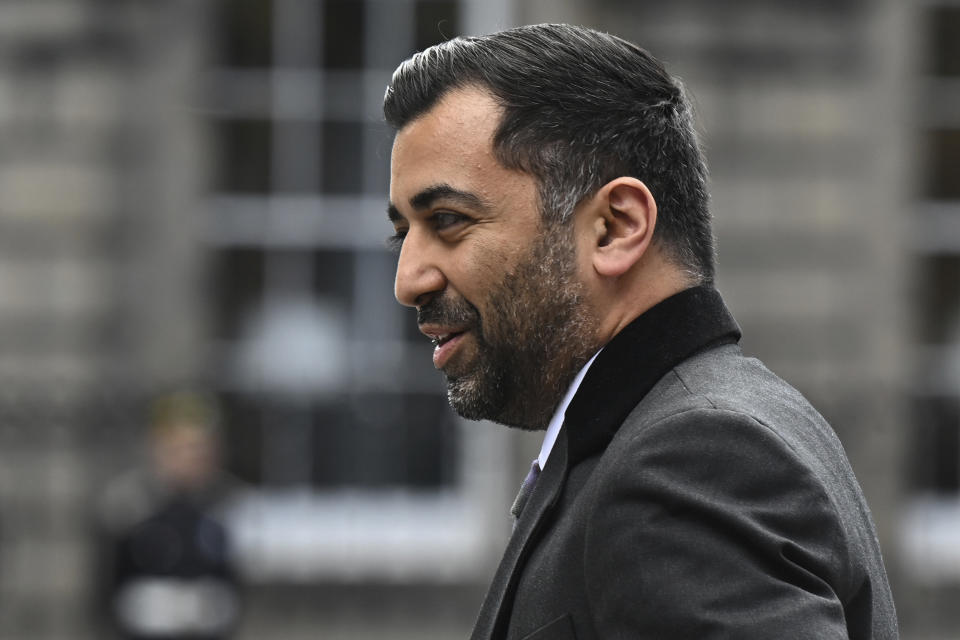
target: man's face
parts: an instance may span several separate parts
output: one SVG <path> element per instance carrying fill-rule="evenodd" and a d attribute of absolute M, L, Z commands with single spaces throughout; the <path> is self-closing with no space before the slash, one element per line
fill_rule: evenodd
<path fill-rule="evenodd" d="M 389 213 L 401 245 L 394 291 L 399 302 L 417 308 L 419 329 L 436 342 L 433 364 L 445 374 L 451 406 L 465 418 L 492 420 L 529 429 L 543 428 L 576 371 L 596 351 L 590 314 L 583 299 L 572 226 L 542 227 L 535 180 L 527 174 L 502 167 L 493 155 L 491 143 L 501 110 L 486 92 L 471 87 L 447 94 L 434 108 L 399 131 L 393 146 Z"/>

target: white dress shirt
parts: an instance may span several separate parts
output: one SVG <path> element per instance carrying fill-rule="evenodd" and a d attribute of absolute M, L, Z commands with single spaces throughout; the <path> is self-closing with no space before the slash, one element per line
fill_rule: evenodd
<path fill-rule="evenodd" d="M 538 459 L 540 470 L 544 469 L 545 465 L 555 443 L 564 420 L 564 415 L 566 410 L 576 393 L 588 370 L 601 351 L 597 351 L 581 369 L 573 380 L 564 397 L 558 406 L 547 428 L 541 449 Z"/>

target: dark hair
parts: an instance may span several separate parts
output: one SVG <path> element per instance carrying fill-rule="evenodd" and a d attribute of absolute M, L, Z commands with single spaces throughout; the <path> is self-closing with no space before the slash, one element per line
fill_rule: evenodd
<path fill-rule="evenodd" d="M 654 236 L 672 259 L 698 282 L 711 282 L 714 274 L 714 253 L 707 190 L 707 171 L 697 138 L 690 107 L 680 82 L 667 73 L 660 62 L 640 47 L 609 34 L 570 25 L 543 24 L 516 28 L 480 37 L 454 38 L 416 54 L 396 68 L 384 99 L 385 120 L 397 130 L 431 109 L 449 90 L 472 85 L 486 88 L 503 107 L 504 113 L 493 141 L 494 154 L 504 166 L 524 171 L 537 178 L 543 218 L 549 223 L 568 222 L 576 205 L 612 179 L 628 174 L 645 182 L 658 203 L 658 220 Z"/>

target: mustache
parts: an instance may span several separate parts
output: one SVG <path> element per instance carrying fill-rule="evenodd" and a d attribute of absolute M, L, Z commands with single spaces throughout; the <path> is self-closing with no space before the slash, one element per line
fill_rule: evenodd
<path fill-rule="evenodd" d="M 463 298 L 454 298 L 448 295 L 443 295 L 434 298 L 417 309 L 417 325 L 430 324 L 461 326 L 472 326 L 479 325 L 480 316 L 478 310 L 473 305 Z"/>

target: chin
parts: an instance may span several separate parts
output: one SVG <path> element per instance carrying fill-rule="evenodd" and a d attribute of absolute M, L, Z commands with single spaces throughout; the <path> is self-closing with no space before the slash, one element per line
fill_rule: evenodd
<path fill-rule="evenodd" d="M 539 419 L 529 415 L 529 406 L 521 406 L 525 403 L 511 403 L 505 399 L 501 402 L 495 402 L 490 393 L 484 393 L 473 380 L 448 378 L 447 385 L 448 402 L 454 411 L 462 418 L 475 421 L 488 420 L 502 425 L 527 431 L 544 431 L 549 423 L 549 416 Z"/>
<path fill-rule="evenodd" d="M 451 407 L 460 417 L 470 420 L 480 420 L 489 419 L 488 412 L 488 406 L 483 402 L 474 382 L 465 377 L 455 377 L 447 376 L 447 398 Z"/>

